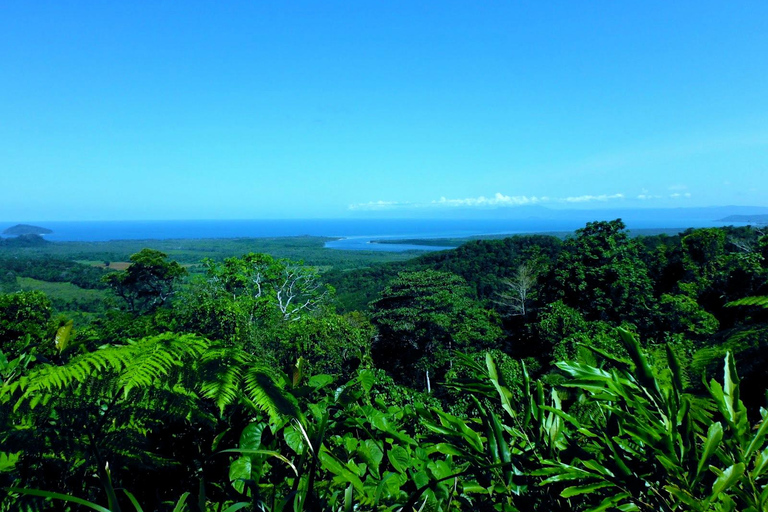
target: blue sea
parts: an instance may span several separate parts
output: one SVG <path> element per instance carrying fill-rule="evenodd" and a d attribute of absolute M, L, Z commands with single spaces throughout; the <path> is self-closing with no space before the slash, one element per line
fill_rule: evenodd
<path fill-rule="evenodd" d="M 452 238 L 485 235 L 572 231 L 585 225 L 585 218 L 572 216 L 567 218 L 491 219 L 458 220 L 454 219 L 318 219 L 296 220 L 230 220 L 146 221 L 85 221 L 77 222 L 51 221 L 24 222 L 50 229 L 54 232 L 44 237 L 51 241 L 99 241 L 122 240 L 279 237 L 308 235 L 340 238 L 325 245 L 330 249 L 387 251 L 422 250 L 439 250 L 443 247 L 369 243 L 377 240 L 411 238 Z M 705 218 L 673 219 L 655 216 L 624 219 L 629 229 L 706 227 L 721 226 L 722 222 Z M 0 223 L 1 232 L 16 223 Z"/>

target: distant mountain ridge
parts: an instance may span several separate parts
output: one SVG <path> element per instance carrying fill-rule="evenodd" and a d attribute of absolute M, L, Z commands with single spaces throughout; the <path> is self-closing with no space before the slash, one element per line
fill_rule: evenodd
<path fill-rule="evenodd" d="M 25 224 L 19 224 L 6 229 L 1 234 L 14 236 L 29 235 L 42 235 L 54 233 L 49 229 L 42 227 Z"/>

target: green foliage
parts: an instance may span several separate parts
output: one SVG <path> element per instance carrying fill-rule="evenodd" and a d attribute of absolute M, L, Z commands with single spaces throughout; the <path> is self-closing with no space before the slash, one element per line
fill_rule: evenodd
<path fill-rule="evenodd" d="M 618 219 L 610 222 L 593 222 L 576 231 L 576 236 L 565 241 L 548 283 L 548 296 L 560 300 L 584 313 L 588 320 L 624 321 L 644 322 L 652 303 L 652 286 L 646 266 L 640 257 L 640 245 L 628 237 L 623 222 Z"/>
<path fill-rule="evenodd" d="M 16 358 L 31 347 L 36 347 L 34 352 L 42 355 L 50 352 L 44 344 L 40 346 L 52 333 L 51 316 L 51 305 L 49 300 L 42 292 L 21 292 L 10 294 L 0 295 L 0 352 L 4 353 L 8 358 Z"/>
<path fill-rule="evenodd" d="M 0 257 L 0 275 L 11 273 L 16 276 L 30 278 L 41 281 L 60 283 L 70 283 L 82 289 L 106 289 L 106 285 L 101 278 L 106 274 L 105 270 L 97 267 L 55 257 L 37 257 L 33 258 L 5 257 Z"/>
<path fill-rule="evenodd" d="M 682 333 L 694 336 L 709 335 L 714 334 L 719 329 L 719 322 L 712 314 L 706 311 L 697 303 L 695 299 L 687 295 L 679 295 L 663 294 L 659 300 L 659 318 L 662 324 L 658 327 L 659 331 L 671 333 Z"/>
<path fill-rule="evenodd" d="M 333 310 L 333 290 L 320 282 L 322 269 L 258 254 L 222 259 L 227 249 L 252 247 L 253 241 L 199 242 L 200 248 L 218 257 L 194 268 L 190 282 L 180 281 L 182 270 L 157 251 L 141 251 L 129 268 L 109 279 L 135 302 L 129 312 L 112 310 L 96 315 L 88 326 L 70 318 L 50 319 L 51 305 L 41 293 L 0 296 L 0 377 L 0 487 L 0 510 L 171 510 L 345 510 L 552 510 L 765 510 L 768 416 L 765 410 L 767 319 L 762 299 L 742 299 L 765 295 L 765 263 L 757 234 L 747 229 L 691 230 L 681 236 L 629 239 L 620 221 L 591 224 L 561 245 L 555 237 L 526 237 L 472 242 L 457 250 L 426 255 L 409 262 L 344 273 L 363 296 L 380 297 L 372 303 L 371 323 L 364 313 L 340 315 Z M 541 293 L 525 302 L 526 314 L 505 317 L 503 324 L 487 307 L 523 263 L 540 272 Z M 302 240 L 270 241 L 287 252 L 300 250 Z M 438 393 L 422 393 L 427 374 Z M 174 256 L 198 254 L 187 243 Z M 128 256 L 115 253 L 99 260 L 122 261 Z M 645 350 L 630 331 L 643 332 Z M 27 250 L 38 255 L 50 250 L 47 245 Z"/>
<path fill-rule="evenodd" d="M 150 313 L 167 302 L 173 293 L 175 281 L 188 273 L 185 268 L 173 261 L 167 261 L 167 255 L 159 251 L 148 249 L 144 249 L 130 257 L 131 265 L 124 271 L 111 273 L 104 276 L 104 280 L 113 290 L 117 295 L 125 301 L 130 312 L 136 314 Z"/>
<path fill-rule="evenodd" d="M 372 303 L 372 320 L 379 332 L 379 337 L 373 348 L 373 355 L 378 365 L 386 368 L 396 377 L 418 389 L 429 388 L 429 378 L 440 378 L 450 364 L 453 350 L 464 350 L 472 346 L 479 348 L 489 348 L 494 346 L 501 334 L 496 318 L 468 296 L 468 290 L 463 280 L 456 275 L 433 271 L 402 273 L 386 287 L 378 300 Z"/>
<path fill-rule="evenodd" d="M 95 289 L 83 289 L 72 283 L 66 282 L 48 282 L 25 277 L 20 277 L 17 282 L 23 291 L 39 291 L 45 294 L 49 299 L 53 308 L 60 312 L 72 312 L 77 311 L 81 312 L 96 313 L 103 311 L 109 292 L 105 290 Z"/>
<path fill-rule="evenodd" d="M 182 297 L 182 319 L 185 325 L 209 337 L 243 345 L 259 344 L 259 331 L 273 328 L 279 323 L 297 321 L 312 314 L 328 302 L 333 290 L 322 283 L 317 270 L 292 261 L 276 259 L 268 255 L 251 253 L 238 258 L 228 258 L 221 263 L 205 259 L 205 275 L 198 278 Z"/>

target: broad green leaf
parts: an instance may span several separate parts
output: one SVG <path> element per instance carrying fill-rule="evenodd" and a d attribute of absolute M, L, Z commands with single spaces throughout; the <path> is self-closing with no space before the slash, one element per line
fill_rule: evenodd
<path fill-rule="evenodd" d="M 383 459 L 383 452 L 379 445 L 375 441 L 368 439 L 359 444 L 357 451 L 358 455 L 371 467 L 377 471 L 380 464 Z"/>
<path fill-rule="evenodd" d="M 768 467 L 768 448 L 759 453 L 758 454 L 755 461 L 755 466 L 751 474 L 753 479 L 756 479 L 763 475 Z"/>
<path fill-rule="evenodd" d="M 451 476 L 455 471 L 450 464 L 445 461 L 441 460 L 430 462 L 427 466 L 436 480 L 439 480 Z"/>
<path fill-rule="evenodd" d="M 624 492 L 605 498 L 600 504 L 595 507 L 589 508 L 584 512 L 603 512 L 610 509 L 617 508 L 626 512 L 640 510 L 632 504 L 626 504 L 617 507 L 617 504 L 623 500 L 630 497 L 629 493 Z M 622 508 L 628 505 L 634 506 L 634 508 Z"/>
<path fill-rule="evenodd" d="M 612 478 L 616 475 L 605 467 L 599 462 L 595 460 L 583 460 L 582 463 L 585 467 L 595 472 L 608 477 Z"/>
<path fill-rule="evenodd" d="M 323 467 L 327 470 L 346 481 L 352 484 L 360 493 L 364 492 L 363 484 L 359 477 L 343 463 L 326 449 L 322 449 L 319 454 L 318 457 Z"/>
<path fill-rule="evenodd" d="M 725 404 L 729 413 L 729 417 L 733 423 L 737 423 L 736 412 L 737 403 L 739 399 L 739 379 L 735 367 L 735 363 L 732 355 L 729 350 L 725 355 L 724 370 L 724 376 L 723 391 L 725 400 Z"/>
<path fill-rule="evenodd" d="M 240 437 L 239 447 L 242 449 L 247 449 L 254 450 L 259 448 L 261 444 L 262 435 L 267 425 L 263 423 L 249 423 L 243 430 Z"/>
<path fill-rule="evenodd" d="M 762 447 L 765 437 L 768 432 L 768 410 L 761 407 L 760 410 L 762 420 L 748 447 L 744 457 L 746 461 L 749 460 L 754 452 Z"/>
<path fill-rule="evenodd" d="M 639 343 L 634 335 L 625 329 L 619 328 L 618 332 L 628 352 L 630 357 L 635 365 L 635 371 L 639 382 L 649 390 L 658 391 L 658 385 L 656 380 L 653 375 L 653 372 L 643 352 L 640 348 Z"/>
<path fill-rule="evenodd" d="M 695 509 L 700 507 L 700 504 L 697 499 L 693 496 L 686 490 L 674 485 L 668 485 L 663 488 L 679 501 L 695 510 Z"/>
<path fill-rule="evenodd" d="M 681 365 L 674 351 L 669 343 L 666 343 L 665 346 L 667 358 L 672 375 L 672 380 L 675 390 L 678 395 L 682 393 L 684 388 Z"/>
<path fill-rule="evenodd" d="M 437 452 L 441 453 L 445 455 L 451 455 L 464 456 L 466 452 L 463 451 L 455 446 L 448 443 L 438 443 L 431 446 L 429 452 Z"/>
<path fill-rule="evenodd" d="M 605 482 L 598 482 L 584 485 L 567 487 L 560 493 L 561 497 L 565 498 L 569 498 L 573 496 L 591 493 L 597 490 L 608 487 L 614 487 L 613 483 L 603 481 Z"/>
<path fill-rule="evenodd" d="M 239 453 L 243 455 L 264 455 L 276 458 L 287 464 L 293 471 L 296 476 L 298 476 L 298 471 L 292 462 L 280 453 L 276 451 L 266 450 L 231 449 L 227 449 L 218 453 Z M 252 476 L 253 464 L 251 464 L 248 479 Z M 232 478 L 232 465 L 230 468 L 230 478 Z M 252 458 L 248 459 L 252 461 Z"/>
<path fill-rule="evenodd" d="M 299 455 L 303 454 L 306 446 L 303 435 L 295 425 L 288 425 L 283 430 L 283 436 L 289 448 Z"/>
<path fill-rule="evenodd" d="M 430 480 L 430 477 L 427 471 L 422 470 L 417 472 L 413 476 L 413 480 L 417 488 L 423 487 L 429 484 Z"/>
<path fill-rule="evenodd" d="M 358 374 L 358 379 L 366 393 L 370 393 L 371 389 L 372 389 L 375 382 L 375 375 L 373 371 L 368 369 L 364 369 L 366 370 L 361 370 Z"/>
<path fill-rule="evenodd" d="M 704 468 L 707 461 L 718 447 L 723 437 L 723 430 L 722 425 L 718 422 L 711 424 L 708 430 L 702 453 L 697 467 L 696 478 L 700 475 Z"/>
<path fill-rule="evenodd" d="M 54 341 L 55 348 L 56 348 L 60 354 L 67 346 L 70 339 L 71 334 L 73 327 L 73 320 L 70 320 L 67 322 L 57 330 Z"/>
<path fill-rule="evenodd" d="M 708 500 L 711 501 L 718 497 L 719 494 L 727 490 L 736 483 L 737 483 L 744 473 L 745 467 L 743 463 L 739 463 L 728 467 L 724 471 L 720 472 L 716 480 L 713 485 L 711 494 Z M 711 469 L 716 470 L 711 465 Z"/>
<path fill-rule="evenodd" d="M 408 452 L 401 446 L 397 445 L 390 449 L 387 453 L 387 457 L 390 463 L 395 470 L 400 473 L 404 473 L 409 466 L 410 456 L 409 458 Z"/>
<path fill-rule="evenodd" d="M 308 385 L 316 389 L 320 389 L 330 384 L 335 380 L 333 376 L 324 374 L 319 374 L 311 377 L 308 381 Z"/>
<path fill-rule="evenodd" d="M 245 486 L 244 480 L 248 480 L 251 479 L 251 473 L 252 465 L 250 457 L 243 456 L 230 463 L 229 478 L 233 486 L 239 493 L 243 493 Z"/>

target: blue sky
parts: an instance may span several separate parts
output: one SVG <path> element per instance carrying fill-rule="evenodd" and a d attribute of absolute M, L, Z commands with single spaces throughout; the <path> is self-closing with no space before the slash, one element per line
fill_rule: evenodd
<path fill-rule="evenodd" d="M 442 216 L 447 209 L 495 210 L 533 204 L 555 208 L 616 208 L 727 205 L 768 206 L 768 2 L 395 2 L 295 2 L 43 1 L 0 3 L 0 220 L 224 219 L 380 216 Z"/>

